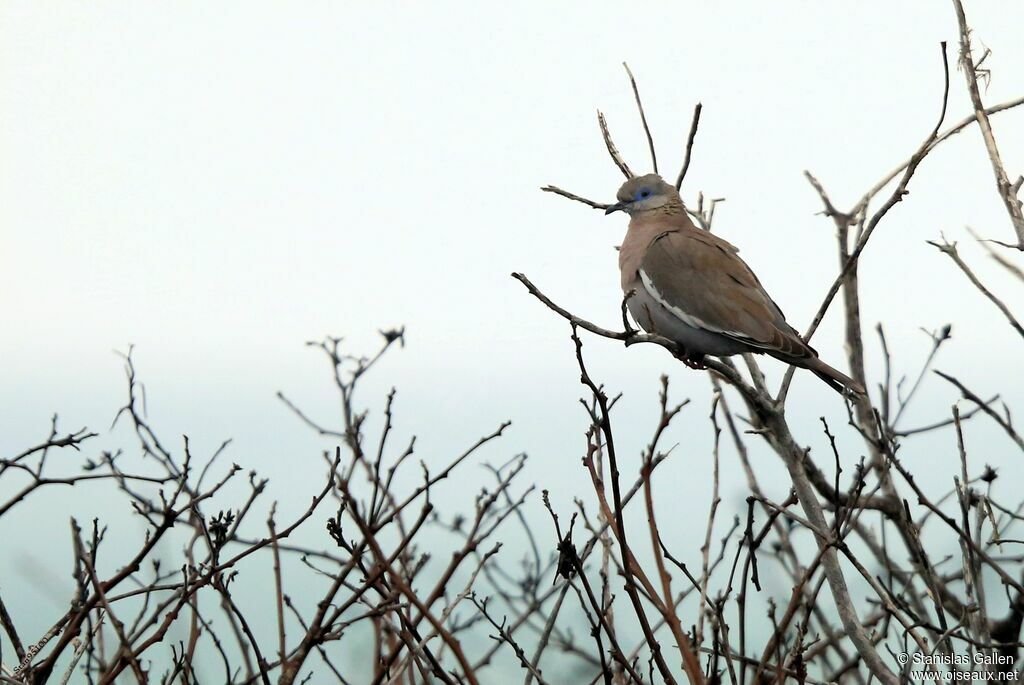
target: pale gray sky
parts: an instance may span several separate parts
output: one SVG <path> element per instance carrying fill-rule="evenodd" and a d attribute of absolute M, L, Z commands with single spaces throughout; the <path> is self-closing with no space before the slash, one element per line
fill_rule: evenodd
<path fill-rule="evenodd" d="M 615 325 L 620 301 L 615 252 L 625 221 L 537 191 L 547 182 L 607 202 L 622 180 L 603 149 L 593 110 L 604 110 L 620 148 L 635 170 L 648 169 L 646 147 L 621 62 L 627 60 L 638 78 L 666 176 L 677 172 L 693 105 L 703 101 L 704 115 L 683 197 L 724 196 L 715 230 L 736 245 L 798 329 L 807 325 L 836 271 L 832 227 L 801 171 L 812 170 L 844 207 L 910 154 L 936 122 L 943 85 L 938 41 L 950 41 L 952 122 L 970 112 L 961 74 L 956 69 L 956 21 L 949 3 L 681 3 L 624 7 L 613 3 L 3 3 L 0 13 L 0 308 L 3 317 L 0 449 L 6 455 L 44 437 L 50 414 L 60 412 L 65 427 L 106 428 L 125 392 L 116 350 L 134 343 L 154 422 L 171 438 L 186 432 L 208 447 L 234 436 L 231 459 L 271 476 L 276 498 L 315 487 L 320 446 L 272 397 L 281 388 L 326 421 L 334 410 L 324 361 L 301 343 L 331 333 L 350 337 L 353 351 L 369 351 L 378 327 L 406 324 L 409 344 L 376 371 L 362 397 L 378 404 L 388 386 L 399 385 L 399 429 L 420 434 L 424 459 L 438 460 L 510 417 L 514 428 L 489 455 L 497 461 L 522 450 L 534 457 L 525 479 L 553 488 L 564 506 L 590 491 L 578 462 L 584 424 L 567 326 L 527 295 L 508 273 L 523 270 L 553 298 L 597 322 Z M 931 343 L 919 330 L 954 323 L 954 337 L 937 366 L 1020 405 L 1019 345 L 1000 316 L 925 239 L 964 238 L 967 223 L 989 237 L 1011 236 L 979 135 L 971 129 L 925 160 L 906 198 L 881 226 L 862 260 L 865 329 L 884 322 L 899 373 L 916 371 Z M 661 352 L 586 339 L 594 376 L 626 394 L 618 417 L 628 454 L 636 454 L 652 429 L 657 376 L 668 370 L 677 394 L 695 399 L 673 439 L 692 447 L 663 477 L 663 491 L 704 515 L 708 388 L 705 376 L 680 367 Z M 24 586 L 26 601 L 39 601 L 44 591 L 24 583 L 24 569 L 65 561 L 66 516 L 108 511 L 87 493 L 68 493 L 64 502 L 29 502 L 17 514 L 32 534 L 4 531 L 3 583 Z M 975 2 L 968 9 L 977 41 L 993 50 L 987 103 L 1018 97 L 1024 89 L 1024 5 Z M 845 423 L 839 400 L 809 374 L 798 373 L 790 413 L 803 441 L 824 447 L 815 422 L 821 413 Z M 1024 172 L 1024 111 L 993 118 L 1010 173 Z M 950 434 L 942 434 L 905 459 L 928 466 L 943 485 L 957 472 Z M 907 423 L 942 419 L 957 395 L 933 379 Z M 1012 455 L 992 427 L 976 421 L 967 432 L 981 459 L 1001 463 Z M 1009 302 L 1020 302 L 1020 289 L 966 243 L 963 253 Z M 843 366 L 838 320 L 831 315 L 814 341 L 825 360 Z M 53 551 L 27 544 L 41 534 L 57 536 Z M 93 448 L 126 444 L 121 435 L 102 437 Z M 878 345 L 869 334 L 873 379 L 877 380 Z M 859 454 L 855 436 L 843 432 L 851 461 Z M 733 504 L 742 492 L 737 478 L 728 479 Z M 775 378 L 783 366 L 766 361 Z"/>

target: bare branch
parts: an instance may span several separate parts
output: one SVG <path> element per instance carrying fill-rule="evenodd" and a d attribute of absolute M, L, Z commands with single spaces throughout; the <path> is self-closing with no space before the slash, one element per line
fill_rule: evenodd
<path fill-rule="evenodd" d="M 687 140 L 684 157 L 684 161 L 675 184 L 676 189 L 680 190 L 690 165 L 691 159 L 691 154 L 698 128 L 703 104 L 698 102 L 695 107 Z"/>
<path fill-rule="evenodd" d="M 977 80 L 978 65 L 974 62 L 971 49 L 971 31 L 968 26 L 963 6 L 960 0 L 953 0 L 959 26 L 960 51 L 959 56 L 960 66 L 963 73 L 994 174 L 998 193 L 1009 215 L 1017 237 L 1017 249 L 1024 250 L 1024 211 L 1022 211 L 1022 202 L 1017 195 L 1019 184 L 1011 184 L 1001 158 L 988 115 L 982 102 Z"/>
<path fill-rule="evenodd" d="M 611 137 L 606 120 L 602 112 L 598 110 L 597 114 L 599 126 L 608 152 L 613 161 L 627 179 L 632 178 L 635 176 L 620 154 Z"/>
<path fill-rule="evenodd" d="M 627 73 L 635 99 L 641 119 L 642 124 L 648 143 L 654 173 L 658 173 L 658 167 L 657 160 L 653 138 L 646 118 L 641 99 L 635 79 L 627 63 L 623 61 L 623 66 Z"/>
<path fill-rule="evenodd" d="M 981 282 L 959 255 L 956 244 L 943 240 L 944 242 L 926 241 L 935 247 L 950 258 L 961 270 L 975 287 L 1000 310 L 1011 326 L 1020 336 L 1024 339 L 1024 328 L 1011 312 L 1008 307 L 985 286 Z"/>

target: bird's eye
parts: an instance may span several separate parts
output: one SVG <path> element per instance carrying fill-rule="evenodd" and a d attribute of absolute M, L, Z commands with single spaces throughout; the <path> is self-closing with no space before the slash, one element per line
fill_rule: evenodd
<path fill-rule="evenodd" d="M 649 189 L 644 188 L 639 191 L 638 196 L 639 199 L 644 199 L 650 196 L 650 194 L 651 194 Z"/>

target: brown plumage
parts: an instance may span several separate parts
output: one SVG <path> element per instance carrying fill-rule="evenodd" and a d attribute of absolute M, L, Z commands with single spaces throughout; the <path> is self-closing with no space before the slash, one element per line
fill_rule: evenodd
<path fill-rule="evenodd" d="M 731 243 L 693 225 L 675 188 L 654 174 L 628 180 L 619 190 L 617 203 L 605 212 L 626 211 L 632 217 L 619 253 L 622 289 L 632 294 L 627 303 L 633 317 L 644 329 L 677 341 L 695 362 L 707 355 L 724 356 L 747 352 L 764 353 L 798 367 L 807 368 L 840 393 L 844 387 L 861 394 L 865 391 L 859 383 L 820 360 L 815 352 L 786 321 L 782 312 Z"/>

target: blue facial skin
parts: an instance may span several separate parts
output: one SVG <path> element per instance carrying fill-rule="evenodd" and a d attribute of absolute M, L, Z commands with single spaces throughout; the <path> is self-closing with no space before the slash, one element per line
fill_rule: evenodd
<path fill-rule="evenodd" d="M 647 188 L 643 188 L 638 191 L 634 201 L 639 201 L 646 198 L 650 196 L 650 190 Z"/>

